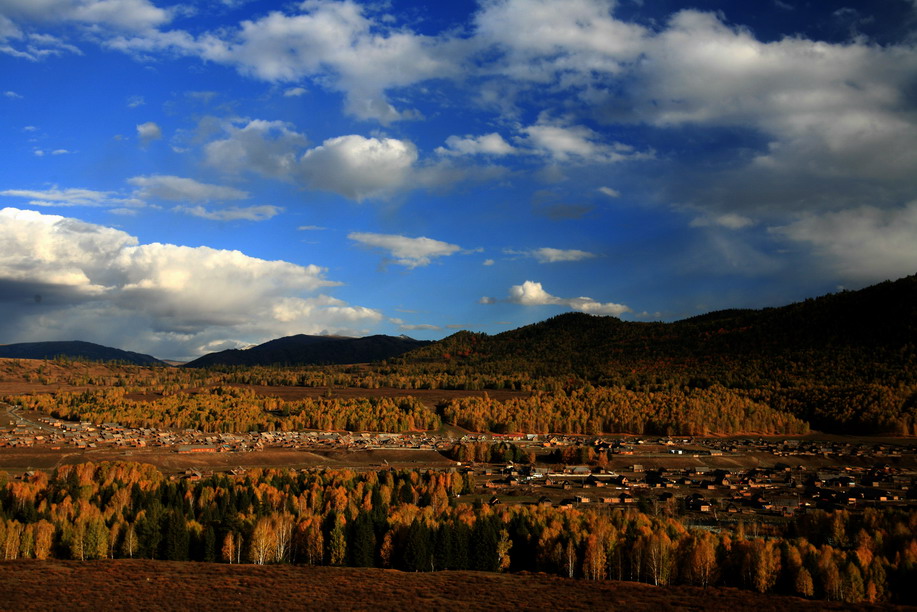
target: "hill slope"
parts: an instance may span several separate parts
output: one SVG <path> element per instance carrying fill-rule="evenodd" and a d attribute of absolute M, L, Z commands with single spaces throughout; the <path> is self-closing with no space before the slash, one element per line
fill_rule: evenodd
<path fill-rule="evenodd" d="M 545 321 L 495 335 L 461 332 L 403 356 L 404 363 L 446 363 L 555 375 L 575 374 L 590 380 L 635 369 L 660 360 L 683 365 L 694 363 L 709 368 L 739 361 L 745 363 L 793 358 L 799 367 L 820 369 L 827 359 L 836 367 L 849 357 L 859 365 L 894 366 L 913 358 L 917 345 L 917 275 L 890 282 L 886 282 L 857 291 L 833 294 L 778 308 L 719 311 L 671 323 L 642 323 L 577 313 L 562 314 Z"/>
<path fill-rule="evenodd" d="M 351 338 L 335 336 L 322 336 L 297 335 L 273 340 L 257 346 L 241 350 L 235 349 L 209 354 L 187 363 L 186 367 L 277 365 L 346 364 L 363 363 L 393 358 L 430 343 L 409 338 L 377 335 L 360 338 Z"/>
<path fill-rule="evenodd" d="M 4 579 L 4 609 L 92 610 L 135 609 L 180 610 L 194 609 L 218 610 L 400 610 L 410 609 L 445 610 L 579 610 L 604 608 L 653 611 L 663 609 L 722 610 L 823 610 L 858 609 L 855 605 L 824 601 L 811 601 L 785 596 L 769 596 L 733 588 L 653 587 L 644 583 L 564 579 L 542 574 L 504 574 L 462 571 L 413 573 L 369 568 L 199 563 L 139 560 L 117 560 L 98 562 L 17 560 L 0 562 L 0 579 Z"/>
<path fill-rule="evenodd" d="M 778 308 L 721 311 L 671 323 L 640 323 L 576 313 L 563 314 L 542 322 L 492 336 L 462 332 L 405 355 L 399 362 L 409 369 L 446 372 L 451 378 L 475 380 L 478 385 L 535 385 L 542 390 L 571 390 L 592 385 L 638 393 L 651 405 L 669 396 L 709 389 L 711 397 L 702 401 L 706 405 L 741 397 L 805 421 L 817 429 L 847 433 L 884 432 L 917 434 L 917 275 L 855 291 L 829 295 Z"/>
<path fill-rule="evenodd" d="M 151 356 L 142 354 L 82 341 L 52 341 L 48 342 L 21 343 L 4 345 L 0 345 L 0 358 L 37 359 L 53 359 L 59 357 L 105 362 L 113 361 L 146 366 L 163 366 L 167 364 Z"/>

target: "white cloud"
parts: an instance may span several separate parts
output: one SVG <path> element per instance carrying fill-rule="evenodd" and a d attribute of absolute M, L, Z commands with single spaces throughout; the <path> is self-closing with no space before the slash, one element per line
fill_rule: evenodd
<path fill-rule="evenodd" d="M 168 175 L 150 175 L 129 178 L 127 182 L 138 188 L 136 196 L 140 198 L 194 203 L 245 199 L 249 197 L 249 193 L 235 188 L 199 182 L 193 179 Z"/>
<path fill-rule="evenodd" d="M 78 48 L 52 35 L 37 33 L 25 33 L 19 30 L 11 21 L 0 15 L 0 53 L 4 53 L 20 59 L 25 59 L 31 61 L 40 61 L 46 58 L 71 53 L 78 55 L 82 54 Z"/>
<path fill-rule="evenodd" d="M 917 126 L 905 101 L 917 64 L 913 48 L 893 46 L 882 47 L 860 40 L 836 45 L 796 37 L 761 43 L 748 30 L 727 26 L 714 14 L 682 10 L 646 49 L 648 60 L 636 75 L 640 83 L 633 102 L 642 119 L 663 127 L 686 124 L 752 127 L 771 137 L 770 149 L 758 157 L 756 165 L 783 173 L 804 170 L 811 175 L 881 179 L 905 179 L 913 176 L 917 153 L 911 145 L 917 138 Z"/>
<path fill-rule="evenodd" d="M 556 297 L 544 290 L 541 283 L 532 281 L 526 281 L 522 284 L 513 286 L 509 289 L 508 302 L 528 306 L 552 305 L 565 307 L 573 310 L 590 314 L 618 316 L 626 312 L 631 312 L 630 308 L 622 304 L 610 303 L 600 303 L 589 297 L 566 298 Z M 485 297 L 479 301 L 483 304 L 492 304 L 498 301 L 493 298 Z"/>
<path fill-rule="evenodd" d="M 440 326 L 429 324 L 399 324 L 399 329 L 403 331 L 435 331 L 442 330 Z"/>
<path fill-rule="evenodd" d="M 612 188 L 606 186 L 602 186 L 596 190 L 609 197 L 614 198 L 618 198 L 621 196 L 620 192 Z"/>
<path fill-rule="evenodd" d="M 718 215 L 709 215 L 696 218 L 691 221 L 690 227 L 723 227 L 729 229 L 740 229 L 754 225 L 755 221 L 748 217 L 735 213 L 726 213 Z"/>
<path fill-rule="evenodd" d="M 294 87 L 288 88 L 283 92 L 283 97 L 298 97 L 305 94 L 309 91 L 302 87 Z"/>
<path fill-rule="evenodd" d="M 11 189 L 0 191 L 0 196 L 14 197 L 27 199 L 29 205 L 36 206 L 97 206 L 118 205 L 126 203 L 123 199 L 116 198 L 114 192 L 99 191 L 79 188 L 73 188 L 61 189 L 55 187 L 45 190 Z"/>
<path fill-rule="evenodd" d="M 160 9 L 147 0 L 1 0 L 0 7 L 6 17 L 18 20 L 40 22 L 75 22 L 131 30 L 144 30 L 165 24 L 171 20 L 171 11 L 167 9 Z"/>
<path fill-rule="evenodd" d="M 23 96 L 14 91 L 8 90 L 4 92 L 4 96 L 11 99 L 23 99 Z"/>
<path fill-rule="evenodd" d="M 380 137 L 369 137 L 353 134 L 329 138 L 319 145 L 300 153 L 307 143 L 306 137 L 295 131 L 292 125 L 278 121 L 236 119 L 222 125 L 220 129 L 227 135 L 204 146 L 206 162 L 228 174 L 235 174 L 249 170 L 270 177 L 299 182 L 308 188 L 334 192 L 359 202 L 368 199 L 384 199 L 411 189 L 441 189 L 461 180 L 491 180 L 502 173 L 504 169 L 493 167 L 455 167 L 447 160 L 424 164 L 418 163 L 418 151 L 411 141 Z"/>
<path fill-rule="evenodd" d="M 313 188 L 335 192 L 357 201 L 369 198 L 384 198 L 403 188 L 418 157 L 417 150 L 411 142 L 390 138 L 367 138 L 357 135 L 348 135 L 325 140 L 323 144 L 307 151 L 300 161 L 301 173 L 307 183 Z"/>
<path fill-rule="evenodd" d="M 127 106 L 130 108 L 136 108 L 145 105 L 145 100 L 143 96 L 135 95 L 129 97 L 127 101 Z"/>
<path fill-rule="evenodd" d="M 247 170 L 252 170 L 269 177 L 282 178 L 290 178 L 295 172 L 297 165 L 297 152 L 308 143 L 306 137 L 294 130 L 291 124 L 279 121 L 236 119 L 223 124 L 222 128 L 227 137 L 211 142 L 205 146 L 206 163 L 230 175 Z"/>
<path fill-rule="evenodd" d="M 914 274 L 917 269 L 917 200 L 901 208 L 888 210 L 867 206 L 847 210 L 817 214 L 807 214 L 790 224 L 770 229 L 775 234 L 798 243 L 809 245 L 831 271 L 846 280 L 861 282 L 875 282 Z"/>
<path fill-rule="evenodd" d="M 597 257 L 592 253 L 575 249 L 560 249 L 545 247 L 531 251 L 531 255 L 541 263 L 570 262 L 582 260 Z"/>
<path fill-rule="evenodd" d="M 246 221 L 263 221 L 274 217 L 283 212 L 283 208 L 271 205 L 260 205 L 262 206 L 238 207 L 228 207 L 217 209 L 208 209 L 202 206 L 182 206 L 176 207 L 177 211 L 194 216 L 210 220 L 223 221 L 245 220 Z"/>
<path fill-rule="evenodd" d="M 242 73 L 273 83 L 298 83 L 309 77 L 345 94 L 346 111 L 361 119 L 373 119 L 385 123 L 417 115 L 412 109 L 397 110 L 389 100 L 385 90 L 410 85 L 426 79 L 447 77 L 459 73 L 458 65 L 449 59 L 453 42 L 391 28 L 382 20 L 374 20 L 364 15 L 364 7 L 352 1 L 335 2 L 316 0 L 300 4 L 300 12 L 289 14 L 273 11 L 258 19 L 242 21 L 238 29 L 225 29 L 195 37 L 184 31 L 153 32 L 131 37 L 121 37 L 108 42 L 112 47 L 133 53 L 148 53 L 168 50 L 200 57 L 205 60 L 236 67 Z"/>
<path fill-rule="evenodd" d="M 453 135 L 446 138 L 446 146 L 437 148 L 436 152 L 441 155 L 474 155 L 478 154 L 500 156 L 513 154 L 518 151 L 504 140 L 500 133 L 490 133 L 478 137 L 470 136 L 461 137 Z"/>
<path fill-rule="evenodd" d="M 521 129 L 527 136 L 526 142 L 537 151 L 559 162 L 575 161 L 580 162 L 612 163 L 629 160 L 651 159 L 656 155 L 652 152 L 638 152 L 632 146 L 618 142 L 604 143 L 602 135 L 587 127 L 579 125 L 568 125 L 542 117 L 536 124 Z"/>
<path fill-rule="evenodd" d="M 136 126 L 136 130 L 141 143 L 145 145 L 155 140 L 158 140 L 162 138 L 162 132 L 160 127 L 154 122 L 145 122 Z"/>
<path fill-rule="evenodd" d="M 647 32 L 642 26 L 622 22 L 611 17 L 615 2 L 608 0 L 497 0 L 485 3 L 475 19 L 477 42 L 484 47 L 496 49 L 500 54 L 495 61 L 501 74 L 516 80 L 542 84 L 554 82 L 559 79 L 574 79 L 579 86 L 598 78 L 621 73 L 644 49 Z"/>
<path fill-rule="evenodd" d="M 424 237 L 411 238 L 400 235 L 353 232 L 347 235 L 349 239 L 367 246 L 378 248 L 388 251 L 396 263 L 411 268 L 429 265 L 433 258 L 448 256 L 461 251 L 460 246 Z"/>
<path fill-rule="evenodd" d="M 136 239 L 118 230 L 90 224 L 73 219 L 13 208 L 3 208 L 0 212 L 0 245 L 0 280 L 66 286 L 81 294 L 99 294 L 106 291 L 107 263 L 116 258 L 121 251 L 136 245 Z"/>
<path fill-rule="evenodd" d="M 79 338 L 164 356 L 191 357 L 207 344 L 232 338 L 252 343 L 294 333 L 354 333 L 382 319 L 382 315 L 373 309 L 349 305 L 317 291 L 340 284 L 326 279 L 324 267 L 258 259 L 236 251 L 162 244 L 142 244 L 125 232 L 64 217 L 8 208 L 0 211 L 0 282 L 6 299 L 0 306 L 2 336 L 10 341 L 45 339 Z"/>

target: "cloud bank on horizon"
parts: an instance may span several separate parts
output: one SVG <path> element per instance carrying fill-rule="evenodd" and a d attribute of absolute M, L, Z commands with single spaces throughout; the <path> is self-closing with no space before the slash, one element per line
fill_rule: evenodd
<path fill-rule="evenodd" d="M 265 10 L 256 3 L 170 3 L 153 0 L 0 0 L 0 120 L 6 145 L 0 155 L 0 342 L 83 339 L 169 358 L 186 358 L 295 333 L 411 333 L 434 339 L 457 327 L 497 333 L 568 310 L 623 317 L 675 319 L 718 308 L 769 306 L 917 272 L 917 7 L 910 0 L 856 1 L 829 7 L 800 2 L 742 3 L 705 0 L 690 8 L 631 0 L 496 0 L 423 6 L 332 0 L 310 0 Z"/>

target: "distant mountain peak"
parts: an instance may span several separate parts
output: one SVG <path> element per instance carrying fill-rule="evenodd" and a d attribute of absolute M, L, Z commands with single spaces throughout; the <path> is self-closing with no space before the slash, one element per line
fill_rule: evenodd
<path fill-rule="evenodd" d="M 231 366 L 352 364 L 385 360 L 399 356 L 411 350 L 424 346 L 430 342 L 415 340 L 405 336 L 397 337 L 382 335 L 376 335 L 359 338 L 331 335 L 313 335 L 299 334 L 271 340 L 244 350 L 227 350 L 205 355 L 186 364 L 187 367 Z"/>
<path fill-rule="evenodd" d="M 163 366 L 168 364 L 149 355 L 138 353 L 77 340 L 71 341 L 56 341 L 34 342 L 0 345 L 0 358 L 31 359 L 53 359 L 61 357 L 102 362 L 121 362 L 147 366 L 154 365 Z"/>

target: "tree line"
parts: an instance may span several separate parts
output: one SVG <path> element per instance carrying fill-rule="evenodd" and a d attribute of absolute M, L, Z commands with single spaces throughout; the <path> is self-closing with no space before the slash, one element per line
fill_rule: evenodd
<path fill-rule="evenodd" d="M 917 594 L 917 510 L 867 509 L 861 513 L 813 511 L 765 535 L 754 535 L 749 526 L 719 530 L 694 529 L 676 519 L 632 510 L 601 512 L 539 505 L 466 503 L 475 485 L 471 474 L 412 470 L 356 471 L 257 469 L 240 476 L 216 475 L 196 481 L 167 477 L 151 466 L 133 463 L 83 463 L 14 480 L 0 473 L 0 558 L 71 559 L 142 558 L 232 563 L 286 563 L 385 567 L 411 571 L 470 569 L 485 571 L 537 571 L 590 580 L 630 580 L 658 584 L 727 585 L 758 591 L 844 601 L 913 603 Z"/>

